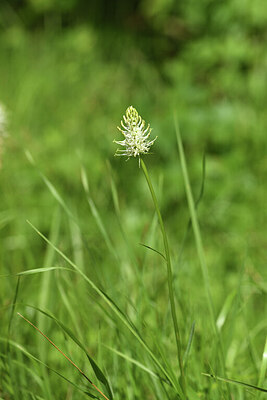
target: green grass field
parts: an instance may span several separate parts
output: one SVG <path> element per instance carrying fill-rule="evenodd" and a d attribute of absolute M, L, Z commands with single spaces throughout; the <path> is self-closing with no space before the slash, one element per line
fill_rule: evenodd
<path fill-rule="evenodd" d="M 102 29 L 81 24 L 57 31 L 25 30 L 17 23 L 2 31 L 0 39 L 0 102 L 7 108 L 8 132 L 2 139 L 0 179 L 1 206 L 0 213 L 0 399 L 63 399 L 104 398 L 61 353 L 17 313 L 21 314 L 35 325 L 74 362 L 109 400 L 244 399 L 265 399 L 267 390 L 266 235 L 267 164 L 266 63 L 267 57 L 265 41 L 267 13 L 257 14 L 248 24 L 249 8 L 242 15 L 241 2 L 239 8 L 229 10 L 229 21 L 222 5 L 220 11 L 232 30 L 223 33 L 215 20 L 206 34 L 186 36 L 177 55 L 158 59 L 161 49 L 157 36 L 139 43 L 143 33 L 123 32 L 110 28 Z M 152 128 L 151 137 L 158 136 L 150 155 L 143 157 L 160 209 L 153 202 L 143 166 L 139 168 L 138 160 L 113 157 L 117 147 L 113 140 L 123 140 L 117 128 L 126 109 L 132 104 Z M 185 21 L 201 27 L 202 22 L 185 10 Z M 174 307 L 176 311 L 178 330 L 178 356 L 176 347 L 177 329 L 173 328 Z M 181 143 L 176 118 L 178 118 L 183 147 Z M 165 226 L 159 224 L 159 213 Z M 166 233 L 170 254 L 166 248 Z"/>

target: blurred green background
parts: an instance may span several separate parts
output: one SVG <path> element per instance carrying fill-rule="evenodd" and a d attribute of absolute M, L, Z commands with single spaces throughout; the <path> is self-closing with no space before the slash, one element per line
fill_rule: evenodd
<path fill-rule="evenodd" d="M 199 346 L 208 339 L 201 330 L 205 323 L 205 296 L 200 284 L 202 280 L 192 233 L 188 233 L 183 253 L 179 256 L 189 217 L 176 143 L 173 115 L 177 112 L 184 144 L 193 191 L 197 198 L 201 185 L 203 152 L 206 156 L 205 190 L 198 211 L 210 275 L 215 308 L 218 314 L 228 295 L 239 288 L 242 306 L 235 315 L 236 329 L 234 338 L 233 327 L 225 332 L 228 347 L 251 336 L 254 328 L 259 327 L 253 338 L 253 351 L 247 349 L 231 364 L 236 378 L 243 372 L 247 380 L 255 382 L 257 363 L 263 348 L 266 325 L 266 274 L 267 122 L 267 9 L 265 0 L 227 0 L 222 2 L 213 0 L 89 0 L 2 0 L 0 6 L 0 101 L 8 111 L 8 136 L 4 137 L 0 175 L 1 208 L 0 213 L 0 254 L 1 274 L 15 274 L 23 270 L 43 267 L 47 247 L 25 220 L 29 220 L 48 236 L 59 205 L 42 178 L 42 174 L 51 182 L 79 222 L 78 226 L 61 210 L 59 242 L 63 251 L 83 264 L 91 277 L 98 282 L 123 305 L 136 305 L 135 289 L 137 282 L 127 254 L 116 218 L 112 198 L 111 175 L 117 187 L 123 227 L 141 269 L 141 260 L 146 251 L 137 244 L 142 241 L 152 246 L 148 232 L 153 213 L 153 206 L 137 160 L 113 158 L 117 146 L 112 141 L 121 137 L 117 127 L 127 107 L 132 104 L 153 128 L 152 137 L 158 136 L 151 155 L 145 158 L 160 198 L 161 208 L 171 243 L 175 272 L 178 276 L 177 289 L 184 315 L 188 315 L 184 329 L 188 334 L 193 319 L 199 320 Z M 115 247 L 123 259 L 123 268 L 114 262 L 88 205 L 81 181 L 81 165 L 87 173 L 90 193 Z M 152 261 L 144 281 L 151 299 L 156 302 L 160 314 L 167 297 L 160 289 L 164 279 L 164 270 L 157 265 L 157 255 L 146 254 Z M 1 336 L 6 337 L 10 312 L 16 285 L 16 277 L 1 278 L 0 289 Z M 22 278 L 20 301 L 38 306 L 40 276 Z M 68 321 L 62 301 L 58 299 L 56 289 L 46 304 L 47 308 Z M 80 317 L 81 329 L 94 348 L 97 339 L 95 331 L 88 332 L 87 305 Z M 104 321 L 97 308 L 90 315 L 97 325 Z M 79 308 L 79 294 L 76 289 L 69 295 L 75 307 Z M 16 318 L 13 325 L 26 333 L 30 328 Z M 28 161 L 24 151 L 29 151 L 35 161 L 35 166 Z M 148 307 L 143 316 L 154 326 Z M 158 247 L 162 247 L 159 232 L 155 241 Z M 57 328 L 47 328 L 55 339 Z M 154 267 L 160 277 L 158 281 L 153 275 Z M 112 340 L 107 331 L 103 340 Z M 79 237 L 82 241 L 75 243 L 74 237 Z M 204 362 L 199 371 L 204 372 Z"/>

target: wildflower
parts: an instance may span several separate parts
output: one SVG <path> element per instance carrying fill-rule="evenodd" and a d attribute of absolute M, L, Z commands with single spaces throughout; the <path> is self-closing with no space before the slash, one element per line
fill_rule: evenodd
<path fill-rule="evenodd" d="M 117 149 L 115 156 L 125 156 L 129 158 L 133 156 L 139 156 L 139 162 L 140 160 L 140 155 L 148 153 L 150 148 L 153 144 L 157 138 L 157 137 L 150 141 L 149 138 L 152 129 L 151 129 L 149 124 L 145 128 L 145 122 L 138 113 L 133 106 L 128 107 L 121 123 L 122 128 L 117 127 L 123 135 L 124 135 L 125 139 L 121 141 L 114 140 L 115 143 L 126 147 L 123 149 Z"/>

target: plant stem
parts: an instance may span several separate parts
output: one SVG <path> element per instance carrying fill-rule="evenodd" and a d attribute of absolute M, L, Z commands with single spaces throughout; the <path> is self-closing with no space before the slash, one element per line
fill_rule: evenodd
<path fill-rule="evenodd" d="M 168 241 L 163 221 L 161 214 L 156 196 L 145 164 L 142 158 L 141 161 L 141 166 L 147 182 L 154 204 L 155 208 L 158 218 L 161 230 L 164 244 L 167 269 L 168 286 L 171 311 L 172 318 L 175 335 L 177 351 L 179 366 L 181 377 L 181 386 L 184 394 L 186 397 L 186 385 L 183 365 L 181 351 L 181 341 L 177 319 L 175 301 L 173 285 L 173 279 L 171 261 Z"/>

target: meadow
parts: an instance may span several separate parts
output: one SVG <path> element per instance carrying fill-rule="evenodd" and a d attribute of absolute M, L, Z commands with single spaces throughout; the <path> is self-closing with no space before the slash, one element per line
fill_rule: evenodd
<path fill-rule="evenodd" d="M 138 10 L 116 3 L 113 22 L 94 1 L 88 22 L 79 8 L 85 1 L 68 2 L 69 10 L 54 10 L 52 3 L 33 1 L 22 9 L 6 0 L 0 7 L 0 102 L 5 112 L 7 123 L 0 133 L 0 275 L 0 399 L 60 399 L 73 400 L 87 398 L 173 400 L 265 399 L 267 390 L 266 235 L 267 113 L 267 53 L 266 49 L 267 11 L 263 0 L 253 3 L 236 0 L 218 4 L 212 1 L 184 2 L 178 7 L 175 1 L 138 2 Z M 137 158 L 114 157 L 118 145 L 112 141 L 124 139 L 118 128 L 127 108 L 132 105 L 152 128 L 151 139 L 158 137 L 141 164 Z M 32 323 L 78 366 L 80 372 L 45 338 L 18 313 Z M 41 9 L 41 4 L 46 4 L 52 9 Z"/>

